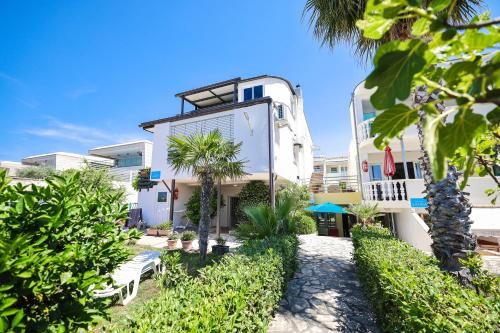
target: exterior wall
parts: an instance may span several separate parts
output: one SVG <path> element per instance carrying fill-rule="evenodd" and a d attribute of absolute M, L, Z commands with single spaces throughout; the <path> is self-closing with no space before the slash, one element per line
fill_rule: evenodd
<path fill-rule="evenodd" d="M 313 194 L 315 204 L 319 204 L 328 202 L 340 205 L 344 205 L 360 203 L 362 201 L 362 197 L 360 192 L 345 192 L 341 193 L 317 193 Z"/>
<path fill-rule="evenodd" d="M 431 246 L 432 241 L 430 237 L 427 233 L 429 229 L 425 223 L 418 214 L 407 209 L 402 211 L 398 213 L 394 213 L 397 234 L 399 238 L 407 242 L 416 248 L 428 253 L 432 252 Z"/>
<path fill-rule="evenodd" d="M 28 166 L 22 164 L 19 162 L 4 161 L 0 161 L 0 169 L 3 169 L 7 171 L 7 176 L 12 177 L 17 175 L 17 171 L 26 167 Z"/>

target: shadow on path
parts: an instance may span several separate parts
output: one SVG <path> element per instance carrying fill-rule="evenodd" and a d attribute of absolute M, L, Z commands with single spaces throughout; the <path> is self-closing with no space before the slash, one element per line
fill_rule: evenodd
<path fill-rule="evenodd" d="M 359 282 L 352 259 L 353 246 L 350 239 L 346 238 L 329 237 L 312 235 L 300 236 L 301 243 L 299 251 L 299 268 L 294 277 L 289 283 L 286 295 L 282 301 L 269 330 L 270 333 L 298 332 L 378 332 L 369 302 L 365 296 Z"/>

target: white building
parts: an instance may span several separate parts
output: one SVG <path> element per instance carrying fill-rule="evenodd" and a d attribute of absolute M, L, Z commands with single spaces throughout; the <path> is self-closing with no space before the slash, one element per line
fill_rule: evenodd
<path fill-rule="evenodd" d="M 42 166 L 50 167 L 58 171 L 63 171 L 69 169 L 80 169 L 87 163 L 94 166 L 106 166 L 110 167 L 114 164 L 113 160 L 107 158 L 85 155 L 63 152 L 54 152 L 56 153 L 51 153 L 31 156 L 23 158 L 22 163 L 23 165 Z"/>
<path fill-rule="evenodd" d="M 312 141 L 303 108 L 302 92 L 299 86 L 294 88 L 288 80 L 280 77 L 264 75 L 246 79 L 236 78 L 176 94 L 181 100 L 181 112 L 177 115 L 140 124 L 143 129 L 153 134 L 153 150 L 151 178 L 159 183 L 150 191 L 142 190 L 139 195 L 139 206 L 142 207 L 145 220 L 148 224 L 157 224 L 171 217 L 170 210 L 171 196 L 169 192 L 173 179 L 178 190 L 178 199 L 173 202 L 173 219 L 176 224 L 181 222 L 185 213 L 184 206 L 198 184 L 189 173 L 174 174 L 167 161 L 167 149 L 168 137 L 181 134 L 188 135 L 197 132 L 206 133 L 217 128 L 225 138 L 236 143 L 242 142 L 241 152 L 239 158 L 246 160 L 245 171 L 250 174 L 239 181 L 223 183 L 221 192 L 226 205 L 221 211 L 220 221 L 222 227 L 233 227 L 235 222 L 232 217 L 241 187 L 250 180 L 261 180 L 275 187 L 279 183 L 293 182 L 310 177 L 313 170 Z M 167 192 L 169 197 L 166 201 L 160 200 Z M 193 109 L 188 112 L 184 110 L 189 104 Z"/>
<path fill-rule="evenodd" d="M 347 156 L 328 157 L 326 156 L 315 156 L 314 158 L 313 173 L 309 182 L 309 187 L 312 193 L 324 193 L 353 192 L 358 190 L 357 178 L 355 174 L 351 175 L 349 171 L 349 160 Z"/>
<path fill-rule="evenodd" d="M 427 233 L 428 227 L 424 221 L 426 213 L 425 209 L 415 207 L 424 196 L 424 185 L 419 160 L 421 155 L 416 125 L 409 127 L 404 133 L 402 140 L 393 139 L 390 144 L 396 165 L 396 172 L 390 181 L 383 174 L 383 166 L 384 152 L 379 150 L 374 146 L 371 125 L 376 115 L 381 112 L 374 109 L 370 102 L 370 97 L 373 90 L 364 89 L 364 82 L 355 88 L 350 106 L 353 141 L 350 148 L 350 165 L 356 166 L 350 169 L 357 170 L 361 185 L 363 200 L 370 203 L 377 203 L 380 210 L 387 213 L 387 219 L 393 223 L 398 237 L 425 251 L 430 251 L 431 239 Z M 488 177 L 478 177 L 474 176 L 469 179 L 468 186 L 464 191 L 470 193 L 469 199 L 473 207 L 471 217 L 474 222 L 471 230 L 478 235 L 487 235 L 500 234 L 500 227 L 498 216 L 500 212 L 500 199 L 495 206 L 490 203 L 491 199 L 484 193 L 487 188 L 497 188 L 493 180 Z M 406 169 L 403 165 L 406 160 Z"/>
<path fill-rule="evenodd" d="M 26 165 L 24 165 L 20 162 L 6 161 L 0 161 L 0 169 L 3 169 L 7 171 L 7 176 L 10 177 L 15 177 L 17 174 L 18 170 L 22 169 L 26 167 Z"/>

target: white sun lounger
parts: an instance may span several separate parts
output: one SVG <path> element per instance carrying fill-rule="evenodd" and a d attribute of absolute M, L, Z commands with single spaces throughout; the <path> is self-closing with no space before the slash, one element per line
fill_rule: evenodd
<path fill-rule="evenodd" d="M 143 274 L 152 270 L 155 273 L 159 273 L 160 261 L 159 257 L 161 252 L 155 251 L 144 251 L 129 261 L 119 266 L 111 276 L 117 286 L 116 288 L 109 286 L 103 290 L 95 291 L 95 297 L 109 297 L 118 294 L 120 301 L 123 305 L 127 305 L 130 301 L 136 297 L 138 290 L 140 279 Z M 121 291 L 125 288 L 126 292 L 126 296 L 124 299 Z M 130 283 L 133 283 L 132 292 L 130 287 Z"/>

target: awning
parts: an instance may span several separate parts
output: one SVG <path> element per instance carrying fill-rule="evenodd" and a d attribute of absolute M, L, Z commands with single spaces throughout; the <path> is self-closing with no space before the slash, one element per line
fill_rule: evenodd
<path fill-rule="evenodd" d="M 314 212 L 319 213 L 346 213 L 345 209 L 340 206 L 334 204 L 329 202 L 305 208 L 306 211 Z"/>

